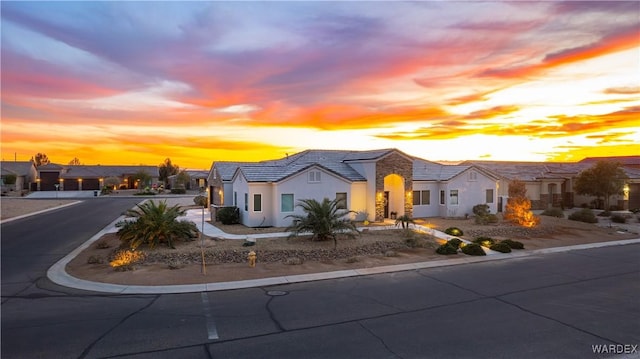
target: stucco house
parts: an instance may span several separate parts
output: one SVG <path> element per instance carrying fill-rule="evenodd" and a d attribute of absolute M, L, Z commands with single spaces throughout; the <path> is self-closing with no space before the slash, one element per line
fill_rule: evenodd
<path fill-rule="evenodd" d="M 0 169 L 2 181 L 2 191 L 9 190 L 21 191 L 22 190 L 29 190 L 31 183 L 36 183 L 37 171 L 33 161 L 0 161 Z M 15 183 L 11 185 L 7 185 L 5 179 L 10 176 L 15 177 Z"/>
<path fill-rule="evenodd" d="M 412 157 L 396 149 L 382 149 L 367 151 L 307 150 L 278 160 L 255 162 L 214 162 L 209 173 L 209 201 L 213 220 L 218 208 L 232 206 L 239 208 L 242 223 L 249 227 L 272 226 L 288 226 L 292 220 L 286 216 L 303 213 L 296 205 L 300 199 L 342 199 L 345 208 L 356 212 L 352 217 L 359 220 L 382 221 L 388 218 L 392 219 L 405 214 L 414 217 L 445 216 L 461 216 L 472 213 L 473 206 L 488 203 L 493 212 L 498 211 L 498 177 L 483 169 L 472 165 L 462 166 L 447 166 Z"/>
<path fill-rule="evenodd" d="M 519 180 L 525 183 L 528 196 L 532 204 L 532 209 L 541 210 L 553 207 L 560 207 L 569 208 L 581 206 L 590 206 L 595 199 L 591 196 L 577 195 L 574 190 L 574 184 L 576 179 L 581 172 L 593 166 L 599 160 L 606 160 L 617 161 L 622 157 L 601 158 L 589 158 L 579 162 L 571 163 L 543 162 L 478 161 L 465 161 L 464 165 L 474 165 L 496 175 L 500 178 L 499 183 L 499 197 L 508 198 L 508 184 L 513 180 Z M 620 195 L 611 196 L 611 204 L 622 210 L 640 208 L 640 169 L 636 167 L 636 163 L 640 162 L 640 156 L 625 156 L 625 162 L 620 162 L 624 171 L 628 177 L 624 189 L 624 193 Z"/>

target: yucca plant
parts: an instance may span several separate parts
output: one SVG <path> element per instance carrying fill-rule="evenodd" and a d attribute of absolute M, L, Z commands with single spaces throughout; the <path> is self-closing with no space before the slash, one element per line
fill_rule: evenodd
<path fill-rule="evenodd" d="M 351 211 L 337 208 L 341 201 L 335 199 L 331 200 L 324 198 L 322 202 L 312 199 L 304 199 L 299 201 L 296 207 L 301 207 L 305 214 L 303 215 L 290 215 L 284 218 L 293 218 L 292 224 L 286 228 L 286 232 L 291 232 L 290 237 L 306 233 L 312 233 L 312 240 L 317 240 L 321 241 L 333 239 L 334 243 L 334 247 L 337 247 L 337 237 L 339 233 L 352 238 L 359 233 L 355 225 L 345 216 L 354 211 Z"/>
<path fill-rule="evenodd" d="M 136 209 L 131 209 L 126 212 L 126 216 L 136 219 L 122 221 L 116 224 L 119 229 L 117 234 L 122 242 L 127 244 L 131 249 L 135 249 L 145 243 L 150 249 L 161 243 L 166 243 L 170 248 L 175 248 L 174 243 L 176 239 L 188 240 L 197 238 L 197 227 L 194 222 L 183 220 L 180 221 L 176 219 L 186 213 L 178 204 L 170 207 L 163 201 L 157 204 L 153 201 L 149 201 L 138 205 Z"/>

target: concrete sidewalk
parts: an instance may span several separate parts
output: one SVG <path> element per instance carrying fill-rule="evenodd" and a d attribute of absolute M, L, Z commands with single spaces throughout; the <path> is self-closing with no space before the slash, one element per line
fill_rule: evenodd
<path fill-rule="evenodd" d="M 450 259 L 376 267 L 297 275 L 238 281 L 182 285 L 147 286 L 135 285 L 123 285 L 93 282 L 76 278 L 68 274 L 65 269 L 66 265 L 81 252 L 105 234 L 117 231 L 115 224 L 125 218 L 120 217 L 55 264 L 48 270 L 47 277 L 55 283 L 64 286 L 88 291 L 127 294 L 148 294 L 183 293 L 228 290 L 323 280 L 413 270 L 508 259 L 521 258 L 537 255 L 611 246 L 635 244 L 640 243 L 640 238 L 636 239 L 532 250 L 522 250 L 509 253 L 499 253 L 485 249 L 488 256 L 465 256 L 454 259 Z M 250 235 L 236 235 L 225 233 L 218 228 L 206 222 L 208 218 L 208 211 L 204 212 L 204 223 L 202 210 L 188 210 L 185 218 L 196 223 L 207 236 L 229 239 L 244 240 L 288 236 L 288 233 L 266 233 Z M 447 240 L 453 237 L 426 227 L 412 225 L 413 229 L 422 230 L 439 238 Z M 397 228 L 395 225 L 366 227 L 370 230 L 377 230 Z"/>

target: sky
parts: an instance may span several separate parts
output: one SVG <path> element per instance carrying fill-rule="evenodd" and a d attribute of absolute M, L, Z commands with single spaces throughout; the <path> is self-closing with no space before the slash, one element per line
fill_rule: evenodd
<path fill-rule="evenodd" d="M 585 157 L 640 155 L 640 1 L 445 2 L 441 1 L 394 2 L 312 1 L 272 2 L 13 2 L 1 1 L 1 159 L 26 161 L 37 153 L 45 153 L 52 162 L 66 164 L 75 157 L 83 164 L 157 165 L 169 158 L 182 168 L 208 169 L 213 161 L 254 161 L 279 158 L 307 149 L 358 150 L 396 148 L 408 154 L 435 161 L 488 160 L 511 161 L 577 161 Z"/>

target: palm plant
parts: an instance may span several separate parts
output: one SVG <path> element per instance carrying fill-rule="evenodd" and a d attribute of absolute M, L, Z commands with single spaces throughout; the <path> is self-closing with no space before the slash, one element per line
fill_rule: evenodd
<path fill-rule="evenodd" d="M 407 229 L 409 228 L 409 224 L 415 224 L 415 221 L 409 216 L 405 214 L 396 219 L 395 223 L 396 227 L 398 224 L 401 224 L 403 229 Z"/>
<path fill-rule="evenodd" d="M 178 205 L 170 207 L 163 201 L 157 204 L 153 201 L 149 201 L 138 205 L 136 209 L 131 209 L 126 212 L 126 216 L 136 219 L 121 221 L 115 225 L 120 228 L 117 233 L 121 241 L 134 250 L 142 244 L 146 244 L 151 248 L 161 243 L 166 243 L 169 247 L 174 248 L 174 240 L 179 239 L 192 239 L 197 238 L 197 228 L 194 222 L 184 220 L 178 221 L 177 218 L 184 215 L 185 211 Z"/>
<path fill-rule="evenodd" d="M 352 211 L 337 208 L 341 204 L 340 200 L 324 198 L 321 203 L 314 199 L 306 199 L 300 200 L 297 206 L 302 208 L 305 213 L 304 215 L 290 215 L 284 218 L 293 218 L 292 224 L 285 230 L 291 232 L 290 237 L 296 236 L 303 233 L 312 233 L 312 239 L 321 241 L 333 239 L 334 243 L 334 248 L 337 247 L 337 238 L 338 234 L 343 234 L 350 238 L 354 238 L 356 233 L 359 233 L 355 225 L 348 219 L 344 217 Z"/>

